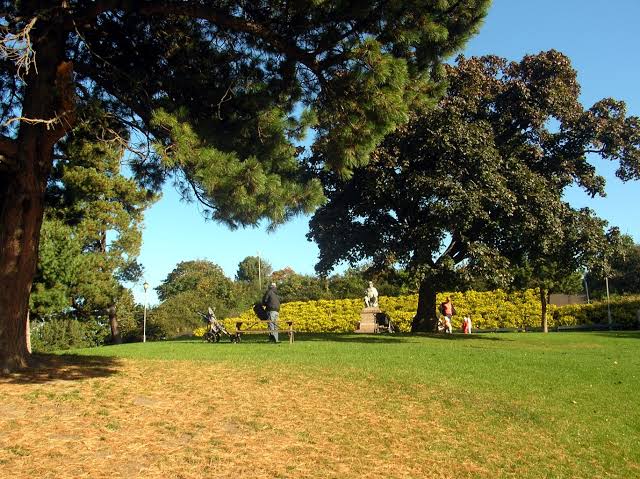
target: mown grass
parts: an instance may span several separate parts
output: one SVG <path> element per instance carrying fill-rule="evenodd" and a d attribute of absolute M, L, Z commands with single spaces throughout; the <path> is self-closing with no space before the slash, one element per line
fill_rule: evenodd
<path fill-rule="evenodd" d="M 0 380 L 0 400 L 9 419 L 0 426 L 0 465 L 16 476 L 56 477 L 81 475 L 72 465 L 91 456 L 94 465 L 85 477 L 381 477 L 516 477 L 521 478 L 640 477 L 640 413 L 636 407 L 640 390 L 640 332 L 619 333 L 485 334 L 474 335 L 426 336 L 299 335 L 294 344 L 268 345 L 261 336 L 249 338 L 240 344 L 210 344 L 191 340 L 125 345 L 74 351 L 61 356 L 43 357 L 42 369 Z M 111 448 L 112 463 L 96 461 L 93 453 Z M 69 449 L 71 430 L 80 435 L 83 446 Z M 43 435 L 54 438 L 51 444 L 30 440 L 30 433 Z"/>

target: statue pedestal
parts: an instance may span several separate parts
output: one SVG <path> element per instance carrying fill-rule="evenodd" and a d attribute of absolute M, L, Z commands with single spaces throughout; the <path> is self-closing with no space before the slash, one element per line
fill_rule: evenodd
<path fill-rule="evenodd" d="M 377 333 L 376 318 L 376 314 L 381 312 L 381 309 L 377 307 L 364 307 L 360 314 L 360 320 L 359 327 L 354 333 Z"/>

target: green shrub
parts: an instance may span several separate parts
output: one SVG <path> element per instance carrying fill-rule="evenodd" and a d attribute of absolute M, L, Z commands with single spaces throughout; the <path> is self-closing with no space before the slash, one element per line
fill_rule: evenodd
<path fill-rule="evenodd" d="M 32 323 L 31 328 L 31 343 L 33 352 L 47 352 L 77 348 L 93 347 L 104 344 L 110 333 L 109 327 L 94 320 L 83 322 L 72 319 L 59 319 L 41 323 Z"/>

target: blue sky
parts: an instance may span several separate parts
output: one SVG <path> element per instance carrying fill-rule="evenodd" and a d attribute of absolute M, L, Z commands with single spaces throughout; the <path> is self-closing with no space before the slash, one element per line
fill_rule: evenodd
<path fill-rule="evenodd" d="M 640 82 L 640 36 L 637 25 L 640 18 L 640 0 L 538 0 L 534 2 L 521 0 L 494 0 L 492 8 L 478 36 L 472 39 L 462 53 L 467 56 L 493 54 L 517 61 L 523 56 L 554 48 L 569 56 L 578 74 L 578 80 L 582 87 L 581 101 L 587 108 L 604 96 L 626 101 L 629 114 L 640 116 L 640 99 L 638 93 Z M 163 198 L 146 213 L 141 254 L 139 260 L 145 269 L 145 278 L 150 285 L 148 300 L 150 304 L 157 303 L 154 289 L 181 260 L 207 259 L 221 266 L 230 279 L 234 277 L 239 262 L 246 257 L 260 253 L 276 270 L 289 266 L 299 273 L 311 274 L 318 257 L 318 247 L 306 240 L 308 217 L 299 217 L 269 234 L 264 228 L 231 230 L 215 223 L 205 222 L 196 204 L 183 204 L 171 185 L 165 185 Z M 598 172 L 607 178 L 607 197 L 591 199 L 575 188 L 567 192 L 567 200 L 576 207 L 587 206 L 595 210 L 597 214 L 640 242 L 640 182 L 622 183 L 614 177 L 615 164 L 601 160 L 595 162 Z M 144 301 L 142 285 L 134 285 L 134 294 L 138 302 Z"/>

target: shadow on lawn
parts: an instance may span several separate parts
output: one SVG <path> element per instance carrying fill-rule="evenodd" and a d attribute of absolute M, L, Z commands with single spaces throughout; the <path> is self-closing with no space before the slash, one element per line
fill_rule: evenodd
<path fill-rule="evenodd" d="M 120 362 L 117 358 L 93 356 L 84 356 L 68 354 L 64 355 L 34 354 L 29 368 L 0 377 L 0 384 L 6 383 L 21 384 L 40 384 L 52 381 L 72 381 L 110 376 L 117 373 Z"/>
<path fill-rule="evenodd" d="M 414 342 L 418 339 L 425 338 L 453 341 L 474 341 L 478 340 L 487 341 L 512 341 L 512 339 L 492 336 L 486 336 L 483 334 L 446 334 L 427 333 L 405 334 L 352 334 L 348 333 L 318 334 L 301 333 L 296 335 L 296 341 L 324 341 L 343 342 L 362 343 L 385 344 L 400 344 Z"/>
<path fill-rule="evenodd" d="M 590 334 L 603 337 L 612 338 L 636 339 L 640 339 L 640 331 L 636 330 L 615 330 L 611 331 L 598 331 L 590 332 Z"/>

